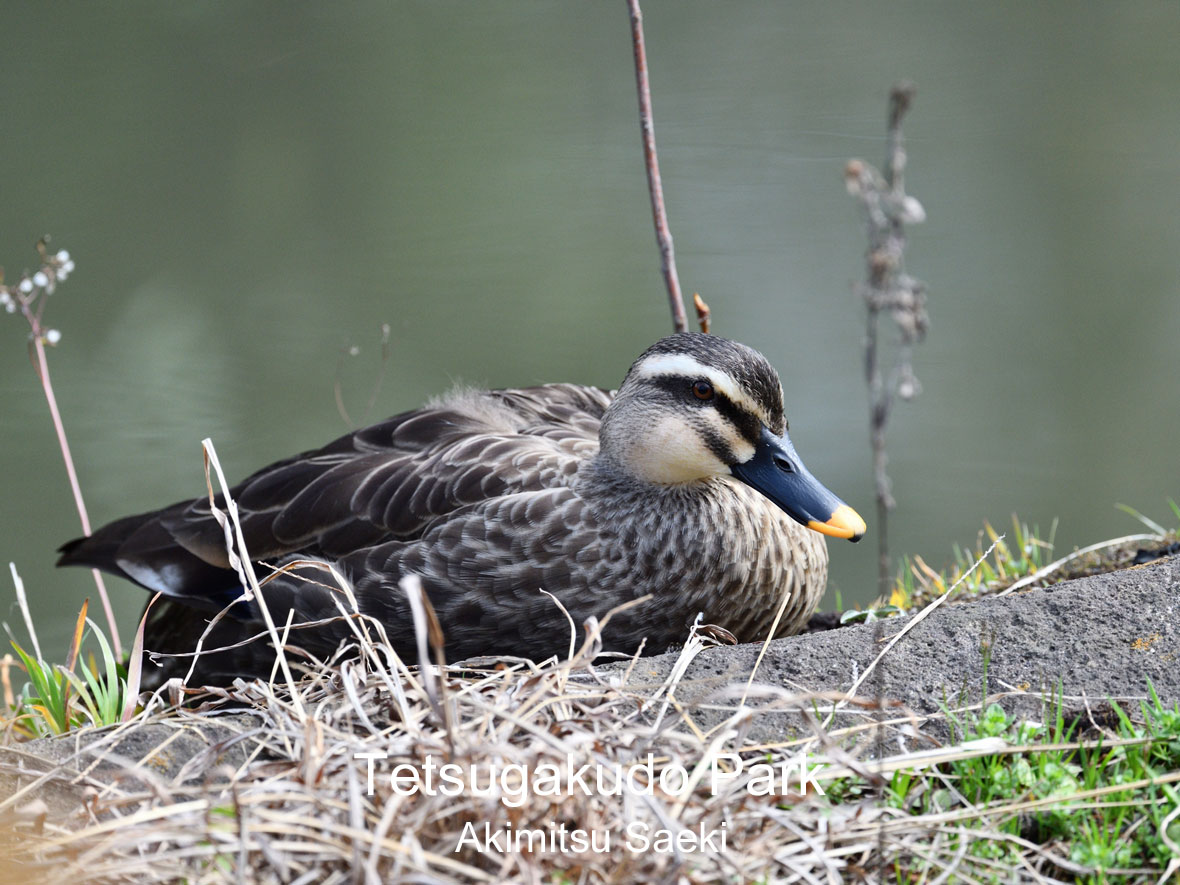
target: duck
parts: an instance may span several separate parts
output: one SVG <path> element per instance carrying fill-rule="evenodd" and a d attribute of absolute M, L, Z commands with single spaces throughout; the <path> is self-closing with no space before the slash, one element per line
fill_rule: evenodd
<path fill-rule="evenodd" d="M 500 390 L 461 390 L 260 469 L 230 489 L 249 556 L 258 567 L 264 601 L 276 625 L 292 624 L 291 648 L 309 669 L 339 653 L 355 635 L 340 610 L 342 589 L 324 578 L 328 567 L 347 584 L 357 610 L 377 622 L 393 650 L 410 664 L 419 659 L 411 605 L 401 579 L 416 575 L 440 625 L 448 661 L 503 655 L 541 661 L 569 653 L 572 630 L 580 641 L 588 618 L 599 619 L 603 652 L 660 653 L 683 643 L 695 621 L 721 627 L 739 642 L 764 640 L 777 619 L 777 636 L 798 632 L 825 592 L 828 562 L 825 536 L 858 541 L 866 531 L 865 520 L 808 472 L 788 436 L 780 376 L 763 355 L 746 345 L 710 334 L 684 332 L 659 339 L 638 356 L 615 391 L 566 383 Z M 245 592 L 225 547 L 225 534 L 206 496 L 117 520 L 60 547 L 59 565 L 96 567 L 161 595 L 144 618 L 144 645 L 159 669 L 145 668 L 145 686 L 186 674 L 193 684 L 218 685 L 271 673 L 275 658 L 256 599 Z M 200 655 L 190 660 L 213 619 Z"/>

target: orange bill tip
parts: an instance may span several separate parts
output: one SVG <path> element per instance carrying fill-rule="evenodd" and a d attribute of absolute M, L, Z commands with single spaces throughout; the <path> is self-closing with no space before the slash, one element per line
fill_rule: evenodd
<path fill-rule="evenodd" d="M 860 540 L 867 530 L 867 526 L 864 520 L 849 506 L 841 503 L 826 522 L 812 520 L 808 522 L 808 528 L 829 536 L 847 539 L 855 542 Z"/>

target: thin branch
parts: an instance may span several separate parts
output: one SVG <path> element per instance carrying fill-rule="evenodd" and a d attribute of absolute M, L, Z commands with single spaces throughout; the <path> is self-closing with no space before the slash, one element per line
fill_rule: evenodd
<path fill-rule="evenodd" d="M 67 438 L 63 422 L 51 382 L 45 344 L 57 342 L 61 335 L 55 330 L 43 328 L 42 317 L 48 297 L 54 292 L 58 283 L 64 282 L 73 268 L 73 262 L 65 250 L 52 255 L 48 251 L 46 238 L 42 238 L 37 247 L 42 260 L 42 269 L 32 276 L 25 275 L 20 284 L 11 287 L 0 285 L 0 300 L 7 311 L 12 312 L 18 309 L 30 326 L 29 351 L 30 360 L 41 384 L 59 445 L 83 533 L 87 536 L 91 534 L 91 526 Z M 101 572 L 92 568 L 92 574 L 100 597 L 110 633 L 113 650 L 117 656 L 122 656 L 122 647 L 113 611 Z"/>
<path fill-rule="evenodd" d="M 905 151 L 901 121 L 912 103 L 914 86 L 903 82 L 891 90 L 888 117 L 888 143 L 884 175 L 862 159 L 849 162 L 844 173 L 849 193 L 858 198 L 864 212 L 869 245 L 866 254 L 866 280 L 859 288 L 867 309 L 865 348 L 865 377 L 869 392 L 870 434 L 877 506 L 878 584 L 879 594 L 887 596 L 890 580 L 890 563 L 887 536 L 887 514 L 895 505 L 886 468 L 885 432 L 895 395 L 908 401 L 921 390 L 912 368 L 913 346 L 924 337 L 929 323 L 925 308 L 925 285 L 904 272 L 905 225 L 922 222 L 926 215 L 920 203 L 904 191 Z M 895 364 L 887 376 L 882 370 L 878 342 L 878 318 L 887 309 L 901 333 Z"/>
<path fill-rule="evenodd" d="M 667 219 L 655 142 L 651 97 L 641 12 L 638 0 L 627 0 L 630 14 L 645 162 L 657 241 L 661 256 L 661 268 L 665 283 L 675 332 L 684 332 L 688 329 L 686 313 L 675 262 L 673 240 Z"/>
<path fill-rule="evenodd" d="M 694 305 L 697 315 L 699 327 L 701 332 L 706 334 L 710 333 L 711 311 L 707 303 L 701 297 L 699 293 L 694 293 L 693 298 Z"/>

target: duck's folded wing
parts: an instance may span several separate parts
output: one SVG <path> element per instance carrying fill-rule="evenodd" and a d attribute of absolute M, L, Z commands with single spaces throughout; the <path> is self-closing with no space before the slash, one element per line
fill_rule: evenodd
<path fill-rule="evenodd" d="M 570 385 L 551 385 L 541 388 L 457 394 L 429 408 L 403 414 L 345 436 L 318 450 L 307 452 L 263 468 L 231 489 L 252 559 L 274 559 L 292 553 L 333 558 L 392 539 L 413 539 L 429 524 L 456 509 L 507 494 L 567 485 L 581 462 L 597 449 L 597 424 L 611 396 L 604 391 Z M 62 548 L 61 564 L 87 564 L 119 573 L 153 589 L 179 596 L 207 593 L 214 572 L 229 567 L 223 530 L 211 515 L 208 499 L 203 498 L 120 520 Z"/>
<path fill-rule="evenodd" d="M 388 539 L 412 539 L 429 524 L 458 508 L 521 491 L 532 491 L 569 485 L 583 459 L 597 451 L 597 427 L 608 397 L 599 390 L 568 385 L 550 385 L 540 388 L 457 394 L 433 407 L 407 413 L 345 436 L 319 451 L 306 453 L 257 472 L 231 491 L 241 513 L 246 542 L 254 558 L 267 558 L 295 551 L 334 558 Z M 208 502 L 201 499 L 182 512 L 168 514 L 163 525 L 185 547 L 203 558 L 221 556 L 222 540 L 208 516 Z"/>
<path fill-rule="evenodd" d="M 580 644 L 585 621 L 592 616 L 603 619 L 643 582 L 619 581 L 629 549 L 614 526 L 595 516 L 592 507 L 568 488 L 510 495 L 460 510 L 427 531 L 422 538 L 407 542 L 390 542 L 346 556 L 333 564 L 357 602 L 359 612 L 380 623 L 391 645 L 406 659 L 416 659 L 417 649 L 412 609 L 401 579 L 416 574 L 445 629 L 446 654 L 451 661 L 482 655 L 512 655 L 542 659 L 552 654 L 566 655 L 572 636 Z M 343 618 L 332 625 L 322 623 L 349 610 L 348 594 L 334 585 L 325 565 L 287 563 L 283 572 L 264 584 L 263 591 L 275 623 L 318 623 L 316 630 L 293 631 L 293 641 L 322 659 L 333 653 L 338 643 L 355 635 Z M 622 613 L 610 621 L 608 648 L 631 652 L 655 626 L 659 635 L 667 635 L 675 612 L 649 605 Z"/>
<path fill-rule="evenodd" d="M 616 584 L 603 576 L 622 549 L 611 526 L 603 527 L 571 489 L 515 494 L 462 509 L 415 541 L 390 542 L 352 554 L 332 564 L 288 557 L 262 584 L 262 593 L 274 623 L 290 627 L 288 660 L 301 667 L 328 660 L 362 631 L 389 644 L 408 663 L 419 658 L 413 611 L 402 578 L 416 574 L 444 629 L 445 651 L 450 662 L 483 655 L 521 656 L 541 660 L 551 655 L 566 656 L 573 638 L 576 648 L 583 638 L 583 623 L 591 614 L 601 618 L 620 602 Z M 257 602 L 238 601 L 207 634 L 192 683 L 225 683 L 236 677 L 266 676 L 273 670 L 274 654 Z M 153 685 L 188 672 L 191 653 L 209 620 L 178 599 L 158 600 L 145 628 L 144 649 L 169 655 L 144 671 Z M 628 628 L 614 648 L 625 651 L 625 638 L 637 636 L 640 628 L 629 611 L 609 625 Z"/>
<path fill-rule="evenodd" d="M 403 649 L 413 642 L 412 616 L 399 579 L 410 574 L 418 576 L 445 629 L 446 650 L 449 660 L 492 654 L 511 654 L 540 660 L 552 654 L 566 655 L 572 635 L 580 645 L 587 618 L 604 619 L 611 610 L 646 591 L 645 571 L 633 561 L 639 544 L 626 534 L 627 527 L 601 513 L 568 488 L 506 496 L 459 512 L 428 530 L 422 538 L 409 543 L 384 545 L 343 558 L 338 565 L 350 581 L 361 609 L 385 623 L 395 648 Z M 608 649 L 631 652 L 652 629 L 666 636 L 678 614 L 650 603 L 614 616 L 608 632 Z"/>

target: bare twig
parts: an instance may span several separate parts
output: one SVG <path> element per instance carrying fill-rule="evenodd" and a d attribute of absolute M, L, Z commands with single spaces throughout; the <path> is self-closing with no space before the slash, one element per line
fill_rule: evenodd
<path fill-rule="evenodd" d="M 886 468 L 885 433 L 894 394 L 908 401 L 921 391 L 912 366 L 912 347 L 924 337 L 928 326 L 925 283 L 909 276 L 904 269 L 905 225 L 919 223 L 926 218 L 922 205 L 904 191 L 905 150 L 901 122 L 912 101 L 914 90 L 911 84 L 901 83 L 891 91 L 888 118 L 888 145 L 884 176 L 863 159 L 848 162 L 844 175 L 849 193 L 858 198 L 864 212 L 869 245 L 866 254 L 866 281 L 857 287 L 867 306 L 867 326 L 865 344 L 865 374 L 869 391 L 870 429 L 878 518 L 878 587 L 881 595 L 888 595 L 890 571 L 886 524 L 888 511 L 895 505 Z M 888 309 L 900 333 L 900 344 L 894 365 L 887 378 L 880 366 L 878 347 L 878 316 Z"/>
<path fill-rule="evenodd" d="M 921 390 L 912 368 L 912 346 L 924 336 L 928 323 L 925 307 L 925 285 L 904 272 L 905 223 L 919 223 L 926 217 L 920 202 L 904 193 L 905 153 L 901 122 L 912 102 L 914 91 L 912 84 L 900 83 L 891 90 L 888 114 L 888 142 L 884 176 L 863 159 L 848 162 L 845 172 L 847 190 L 861 202 L 869 241 L 866 256 L 866 281 L 858 287 L 866 305 L 865 376 L 869 391 L 870 431 L 876 498 L 878 557 L 878 595 L 888 600 L 891 575 L 887 525 L 888 513 L 895 505 L 886 468 L 885 433 L 895 391 L 901 398 L 909 400 Z M 900 344 L 893 369 L 887 379 L 881 370 L 878 346 L 878 316 L 884 310 L 889 310 L 900 332 Z M 859 686 L 899 638 L 899 634 L 854 684 Z M 878 849 L 884 879 L 884 832 L 877 831 Z M 877 754 L 883 753 L 884 731 L 879 727 L 874 731 Z M 878 670 L 876 684 L 878 701 L 882 699 L 884 674 Z M 873 632 L 879 638 L 880 622 Z"/>
<path fill-rule="evenodd" d="M 88 536 L 92 530 L 64 427 L 49 374 L 46 346 L 56 344 L 61 338 L 59 330 L 46 328 L 41 321 L 48 298 L 55 290 L 58 283 L 65 281 L 74 268 L 74 262 L 65 250 L 50 254 L 46 236 L 36 245 L 42 261 L 40 270 L 31 275 L 25 274 L 16 286 L 5 286 L 0 274 L 0 306 L 9 312 L 19 311 L 30 326 L 29 355 L 40 382 L 53 424 L 83 533 Z M 101 573 L 96 569 L 91 569 L 106 617 L 112 645 L 116 656 L 122 657 L 121 642 L 113 611 Z"/>
<path fill-rule="evenodd" d="M 693 298 L 694 305 L 697 315 L 699 327 L 701 332 L 707 334 L 710 332 L 711 311 L 708 305 L 698 293 L 694 293 Z"/>
<path fill-rule="evenodd" d="M 645 162 L 657 240 L 661 255 L 661 267 L 665 282 L 675 331 L 683 332 L 688 330 L 686 313 L 676 268 L 673 241 L 667 219 L 655 142 L 651 97 L 642 21 L 639 0 L 628 0 L 630 15 Z"/>
<path fill-rule="evenodd" d="M 230 487 L 225 477 L 211 439 L 207 438 L 201 441 L 205 462 L 205 475 L 210 511 L 223 529 L 228 560 L 237 572 L 247 599 L 252 599 L 261 613 L 270 639 L 275 649 L 278 662 L 288 687 L 292 688 L 295 681 L 287 658 L 284 644 L 280 639 L 265 596 L 260 589 L 253 564 L 247 549 L 236 503 L 230 493 Z M 216 475 L 225 507 L 224 514 L 217 505 L 209 473 L 210 467 Z M 297 707 L 300 702 L 300 696 L 292 691 L 292 699 Z"/>

